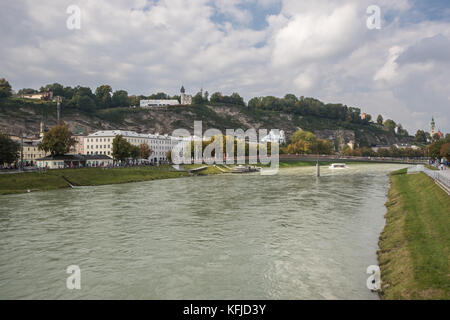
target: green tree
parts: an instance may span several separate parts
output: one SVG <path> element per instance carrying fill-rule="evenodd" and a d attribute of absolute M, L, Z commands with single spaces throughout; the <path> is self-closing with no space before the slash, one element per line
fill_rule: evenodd
<path fill-rule="evenodd" d="M 193 97 L 192 102 L 195 105 L 200 105 L 204 103 L 204 100 L 202 94 L 199 92 Z"/>
<path fill-rule="evenodd" d="M 139 147 L 139 154 L 141 159 L 149 159 L 152 152 L 148 144 L 140 144 Z"/>
<path fill-rule="evenodd" d="M 7 80 L 3 78 L 0 78 L 0 98 L 4 98 L 9 97 L 12 95 L 12 90 L 11 86 Z"/>
<path fill-rule="evenodd" d="M 388 120 L 384 121 L 384 125 L 389 131 L 394 132 L 396 127 L 396 123 L 392 120 L 390 119 L 386 119 Z"/>
<path fill-rule="evenodd" d="M 130 158 L 132 158 L 135 162 L 140 156 L 140 148 L 138 146 L 132 145 L 130 147 Z"/>
<path fill-rule="evenodd" d="M 432 141 L 435 141 L 433 142 L 440 140 L 441 138 L 439 134 L 437 133 L 435 133 L 432 137 Z"/>
<path fill-rule="evenodd" d="M 220 92 L 216 92 L 212 94 L 210 98 L 210 101 L 214 103 L 218 103 L 222 102 L 222 94 Z"/>
<path fill-rule="evenodd" d="M 34 89 L 30 88 L 23 88 L 18 91 L 18 95 L 27 94 L 31 94 L 38 93 L 38 91 Z"/>
<path fill-rule="evenodd" d="M 0 165 L 5 164 L 10 164 L 14 162 L 18 159 L 20 150 L 20 144 L 11 139 L 10 137 L 2 133 L 0 133 Z"/>
<path fill-rule="evenodd" d="M 61 84 L 57 83 L 52 83 L 54 84 L 49 84 L 44 87 L 41 87 L 39 91 L 44 92 L 48 90 L 52 92 L 53 94 L 53 96 L 64 96 L 64 88 Z"/>
<path fill-rule="evenodd" d="M 383 119 L 382 115 L 378 115 L 377 120 L 376 120 L 379 125 L 383 125 Z"/>
<path fill-rule="evenodd" d="M 287 152 L 289 153 L 310 154 L 314 153 L 329 154 L 333 153 L 333 145 L 329 141 L 317 138 L 313 133 L 307 131 L 301 130 L 297 130 L 291 138 L 290 143 L 287 147 Z"/>
<path fill-rule="evenodd" d="M 441 154 L 441 150 L 445 144 L 449 143 L 450 141 L 450 140 L 445 139 L 441 139 L 432 143 L 431 145 L 427 146 L 427 153 L 430 158 L 434 160 L 440 158 Z"/>
<path fill-rule="evenodd" d="M 427 143 L 427 138 L 425 132 L 422 130 L 418 130 L 415 135 L 415 142 L 419 143 L 423 143 L 423 144 Z"/>
<path fill-rule="evenodd" d="M 96 107 L 95 102 L 91 97 L 84 95 L 82 96 L 77 96 L 76 99 L 76 104 L 77 108 L 86 111 L 93 111 Z"/>
<path fill-rule="evenodd" d="M 112 103 L 112 99 L 111 94 L 112 96 L 112 90 L 111 86 L 107 85 L 101 85 L 96 89 L 95 93 L 95 97 L 98 105 L 102 108 L 107 108 L 111 107 Z"/>
<path fill-rule="evenodd" d="M 117 90 L 119 91 L 115 91 L 112 97 L 111 106 L 116 107 L 125 107 L 129 106 L 129 100 L 127 91 L 121 90 Z"/>
<path fill-rule="evenodd" d="M 53 156 L 63 155 L 69 152 L 70 148 L 75 145 L 76 141 L 72 137 L 72 135 L 67 125 L 63 122 L 53 127 L 49 131 L 45 133 L 41 143 L 38 145 L 39 149 L 51 154 Z"/>
<path fill-rule="evenodd" d="M 397 127 L 397 134 L 400 136 L 409 136 L 409 134 L 407 130 L 403 128 L 404 127 L 400 124 L 398 124 Z"/>
<path fill-rule="evenodd" d="M 122 135 L 118 135 L 114 138 L 113 143 L 113 147 L 112 154 L 113 158 L 119 161 L 124 161 L 129 158 L 130 158 L 132 146 Z"/>

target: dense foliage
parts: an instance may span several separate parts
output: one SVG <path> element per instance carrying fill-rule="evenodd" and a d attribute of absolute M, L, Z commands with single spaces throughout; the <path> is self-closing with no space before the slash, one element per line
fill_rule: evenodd
<path fill-rule="evenodd" d="M 70 148 L 75 145 L 76 141 L 72 137 L 72 135 L 67 125 L 62 123 L 53 127 L 47 132 L 45 133 L 41 143 L 39 145 L 39 149 L 51 154 L 53 156 L 63 155 L 69 152 Z"/>
<path fill-rule="evenodd" d="M 446 138 L 437 140 L 427 147 L 426 151 L 428 156 L 432 159 L 438 159 L 442 157 L 446 157 L 447 160 L 449 160 L 449 151 L 450 137 L 447 136 Z"/>
<path fill-rule="evenodd" d="M 3 98 L 8 97 L 12 95 L 12 89 L 9 83 L 6 79 L 2 78 L 0 78 L 0 98 Z"/>
<path fill-rule="evenodd" d="M 20 150 L 20 144 L 14 141 L 8 136 L 0 132 L 0 165 L 6 164 L 10 164 L 14 162 L 18 159 Z"/>
<path fill-rule="evenodd" d="M 388 157 L 411 158 L 417 158 L 424 157 L 424 149 L 403 148 L 399 148 L 392 146 L 389 148 L 381 148 L 376 151 L 371 148 L 366 147 L 358 148 L 353 150 L 348 145 L 343 148 L 342 154 L 346 156 L 352 156 L 375 157 Z"/>
<path fill-rule="evenodd" d="M 291 154 L 332 154 L 334 150 L 333 145 L 329 141 L 317 138 L 313 133 L 303 130 L 299 130 L 294 133 L 290 140 L 290 142 L 286 148 L 284 148 L 284 151 Z"/>

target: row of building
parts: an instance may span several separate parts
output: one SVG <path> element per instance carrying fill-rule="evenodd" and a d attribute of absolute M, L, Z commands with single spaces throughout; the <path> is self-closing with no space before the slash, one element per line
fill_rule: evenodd
<path fill-rule="evenodd" d="M 84 162 L 89 165 L 95 164 L 97 160 L 102 162 L 96 163 L 105 165 L 110 163 L 106 159 L 112 159 L 113 145 L 113 141 L 116 136 L 121 135 L 126 141 L 135 146 L 143 144 L 147 144 L 150 148 L 152 152 L 148 160 L 152 163 L 160 163 L 167 160 L 166 156 L 168 151 L 172 150 L 173 146 L 177 144 L 176 140 L 167 135 L 153 134 L 142 134 L 131 131 L 115 130 L 109 130 L 107 131 L 98 131 L 88 135 L 78 134 L 73 135 L 75 142 L 68 155 L 79 157 L 75 161 L 80 164 Z M 41 159 L 49 160 L 48 155 L 43 151 L 39 149 L 39 144 L 42 140 L 43 136 L 43 126 L 41 123 L 41 130 L 39 138 L 22 138 L 14 135 L 10 137 L 20 143 L 23 147 L 20 156 L 25 166 L 42 166 L 53 167 L 54 163 L 43 163 Z M 86 156 L 83 161 L 79 161 L 81 156 Z M 60 163 L 56 163 L 56 167 L 60 167 Z"/>

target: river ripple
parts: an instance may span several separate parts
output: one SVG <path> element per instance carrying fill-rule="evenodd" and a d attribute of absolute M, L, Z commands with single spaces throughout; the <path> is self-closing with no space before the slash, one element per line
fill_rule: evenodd
<path fill-rule="evenodd" d="M 385 203 L 388 186 L 388 172 L 401 167 L 397 165 L 353 165 L 347 170 L 332 171 L 322 167 L 322 178 L 316 179 L 313 168 L 284 169 L 276 176 L 242 175 L 225 175 L 176 179 L 5 196 L 0 196 L 0 299 L 245 299 L 378 299 L 366 287 L 366 267 L 377 263 L 376 256 L 378 237 L 384 225 Z M 81 269 L 81 290 L 66 290 L 66 267 L 77 264 Z"/>

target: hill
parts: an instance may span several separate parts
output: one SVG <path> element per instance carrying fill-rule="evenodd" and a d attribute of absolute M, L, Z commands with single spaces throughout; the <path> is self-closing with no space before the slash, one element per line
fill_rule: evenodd
<path fill-rule="evenodd" d="M 169 134 L 177 128 L 184 128 L 193 132 L 194 120 L 201 120 L 203 124 L 203 129 L 216 128 L 223 132 L 227 129 L 276 129 L 285 130 L 287 138 L 300 128 L 314 133 L 319 137 L 333 141 L 336 146 L 352 142 L 360 146 L 388 145 L 399 143 L 412 142 L 412 136 L 399 136 L 383 126 L 370 122 L 358 123 L 320 116 L 295 114 L 290 112 L 251 108 L 243 106 L 210 103 L 201 105 L 185 106 L 173 106 L 154 109 L 130 108 L 118 108 L 100 109 L 89 112 L 75 108 L 62 107 L 62 118 L 70 127 L 73 132 L 82 129 L 84 133 L 100 130 L 122 129 L 146 133 L 154 133 Z M 13 98 L 0 99 L 0 131 L 10 134 L 18 135 L 22 131 L 27 135 L 36 135 L 39 131 L 41 119 L 45 121 L 46 128 L 56 124 L 56 103 L 36 100 Z"/>

